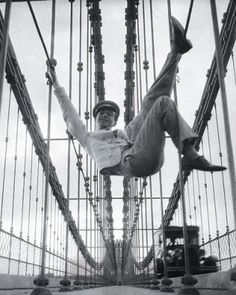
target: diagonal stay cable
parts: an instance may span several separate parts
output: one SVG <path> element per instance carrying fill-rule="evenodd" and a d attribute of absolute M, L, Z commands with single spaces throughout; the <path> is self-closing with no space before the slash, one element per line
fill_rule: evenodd
<path fill-rule="evenodd" d="M 188 16 L 187 14 L 187 19 L 184 32 L 183 41 L 186 37 L 187 32 L 188 30 L 189 24 L 191 17 L 192 11 L 194 0 L 191 0 L 191 2 L 189 7 Z"/>
<path fill-rule="evenodd" d="M 47 58 L 48 64 L 52 70 L 53 68 L 54 70 L 53 64 L 52 66 L 51 60 L 48 53 L 47 48 L 43 39 L 38 23 L 33 9 L 31 4 L 30 0 L 27 0 L 27 3 L 29 7 L 33 20 L 39 36 L 41 42 L 45 53 Z"/>

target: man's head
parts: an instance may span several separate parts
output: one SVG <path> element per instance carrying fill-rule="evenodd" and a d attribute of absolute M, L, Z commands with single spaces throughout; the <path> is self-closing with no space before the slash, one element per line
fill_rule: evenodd
<path fill-rule="evenodd" d="M 118 105 L 112 101 L 104 100 L 106 101 L 102 101 L 96 104 L 93 110 L 93 115 L 96 121 L 96 128 L 97 130 L 109 128 L 115 126 L 120 113 L 120 110 Z"/>

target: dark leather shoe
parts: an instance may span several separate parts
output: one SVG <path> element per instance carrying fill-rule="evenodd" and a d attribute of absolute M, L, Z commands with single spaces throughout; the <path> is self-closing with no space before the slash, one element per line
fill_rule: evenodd
<path fill-rule="evenodd" d="M 172 24 L 172 32 L 173 36 L 172 37 L 172 41 L 176 48 L 179 53 L 183 54 L 187 52 L 192 48 L 192 44 L 190 40 L 189 40 L 184 37 L 184 29 L 182 25 L 180 23 L 175 17 L 171 16 L 170 19 L 170 20 Z"/>
<path fill-rule="evenodd" d="M 190 170 L 194 169 L 204 171 L 208 171 L 212 172 L 217 171 L 221 171 L 226 170 L 226 167 L 222 166 L 214 165 L 207 161 L 204 157 L 205 156 L 200 156 L 194 159 L 189 159 L 185 157 L 182 158 L 182 169 L 185 170 Z"/>

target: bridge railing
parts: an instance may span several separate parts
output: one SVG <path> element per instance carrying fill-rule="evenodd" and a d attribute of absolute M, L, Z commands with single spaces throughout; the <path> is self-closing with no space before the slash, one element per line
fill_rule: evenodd
<path fill-rule="evenodd" d="M 234 266 L 236 262 L 236 230 L 232 230 L 232 231 L 227 232 L 211 240 L 210 240 L 200 246 L 205 250 L 207 255 L 213 255 L 217 257 L 218 263 L 219 266 L 221 271 L 226 271 Z"/>

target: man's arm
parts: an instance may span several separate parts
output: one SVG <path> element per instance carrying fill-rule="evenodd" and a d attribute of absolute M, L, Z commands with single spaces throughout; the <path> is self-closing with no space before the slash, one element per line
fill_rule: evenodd
<path fill-rule="evenodd" d="M 71 102 L 71 101 L 66 93 L 64 88 L 60 86 L 56 75 L 54 71 L 50 71 L 51 80 L 55 89 L 54 92 L 57 98 L 59 103 L 62 110 L 63 117 L 67 125 L 67 128 L 70 133 L 79 141 L 81 145 L 85 147 L 86 145 L 86 141 L 88 133 L 85 124 L 84 124 L 75 108 Z"/>

